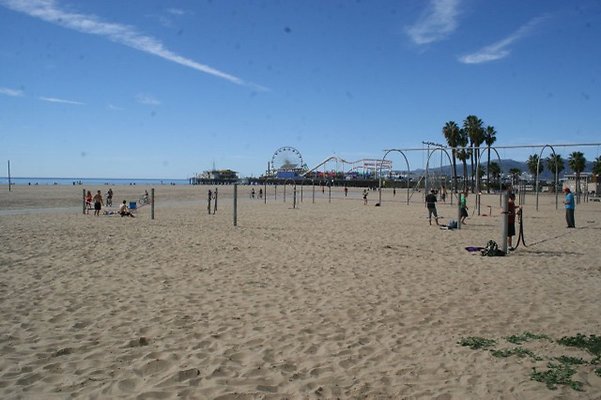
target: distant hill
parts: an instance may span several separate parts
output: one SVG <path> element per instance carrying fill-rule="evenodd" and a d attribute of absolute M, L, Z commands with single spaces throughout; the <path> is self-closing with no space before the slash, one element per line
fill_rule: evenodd
<path fill-rule="evenodd" d="M 502 174 L 504 175 L 508 174 L 511 169 L 516 168 L 520 170 L 524 173 L 529 173 L 526 161 L 518 161 L 510 159 L 501 159 L 500 163 Z M 545 164 L 544 169 L 540 176 L 541 179 L 553 179 L 554 177 L 552 172 L 547 169 Z M 567 160 L 564 160 L 564 169 L 560 174 L 560 178 L 564 176 L 564 174 L 571 174 L 572 172 L 567 165 Z M 442 168 L 443 174 L 450 176 L 452 173 L 452 167 L 448 165 L 443 165 Z M 592 161 L 587 161 L 584 172 L 591 172 L 593 165 Z M 462 163 L 459 161 L 457 164 L 457 174 L 462 176 L 463 170 Z M 430 169 L 430 173 L 437 173 L 441 170 L 441 166 L 435 166 Z M 410 172 L 416 175 L 421 175 L 426 171 L 423 169 L 417 169 Z M 482 166 L 486 171 L 486 162 L 482 162 Z M 499 160 L 495 161 L 491 159 L 491 163 L 495 162 L 499 163 Z M 470 168 L 469 161 L 468 162 L 468 173 Z"/>

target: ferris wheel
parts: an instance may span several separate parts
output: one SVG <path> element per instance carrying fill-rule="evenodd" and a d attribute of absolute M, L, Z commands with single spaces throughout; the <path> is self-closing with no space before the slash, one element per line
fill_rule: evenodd
<path fill-rule="evenodd" d="M 295 171 L 301 169 L 305 167 L 301 153 L 297 149 L 288 146 L 284 146 L 276 150 L 272 156 L 271 165 L 272 170 L 277 171 Z"/>

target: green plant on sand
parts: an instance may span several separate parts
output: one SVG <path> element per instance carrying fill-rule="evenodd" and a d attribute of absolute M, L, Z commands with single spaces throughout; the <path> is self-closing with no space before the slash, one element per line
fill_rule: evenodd
<path fill-rule="evenodd" d="M 469 336 L 471 337 L 461 338 L 458 344 L 468 347 L 473 350 L 478 349 L 485 349 L 494 346 L 496 343 L 496 341 L 492 339 L 488 339 L 474 336 Z"/>
<path fill-rule="evenodd" d="M 554 390 L 560 385 L 566 385 L 577 391 L 584 391 L 583 382 L 573 380 L 572 378 L 577 372 L 576 368 L 584 366 L 601 364 L 601 336 L 591 335 L 587 336 L 579 333 L 575 336 L 567 337 L 556 340 L 558 344 L 569 347 L 573 347 L 585 350 L 594 357 L 590 362 L 582 358 L 564 355 L 557 357 L 544 357 L 549 360 L 555 360 L 548 362 L 546 371 L 533 367 L 530 375 L 530 379 L 547 384 L 547 388 Z M 512 349 L 496 349 L 492 348 L 497 344 L 496 340 L 473 336 L 461 338 L 458 344 L 474 349 L 489 349 L 492 356 L 505 358 L 516 355 L 521 358 L 529 357 L 537 361 L 544 360 L 530 350 L 519 346 Z M 508 342 L 519 345 L 526 342 L 543 339 L 550 341 L 555 341 L 547 335 L 525 332 L 519 335 L 513 335 L 505 338 Z M 601 367 L 592 371 L 601 378 Z"/>

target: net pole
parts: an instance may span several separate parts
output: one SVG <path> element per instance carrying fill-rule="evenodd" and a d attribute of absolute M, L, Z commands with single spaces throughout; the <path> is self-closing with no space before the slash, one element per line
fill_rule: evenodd
<path fill-rule="evenodd" d="M 153 188 L 151 188 L 151 199 L 150 197 L 151 205 L 151 220 L 154 220 L 155 218 L 155 189 Z"/>
<path fill-rule="evenodd" d="M 9 192 L 13 189 L 11 189 L 12 184 L 11 179 L 11 175 L 10 160 L 8 160 L 8 190 Z"/>
<path fill-rule="evenodd" d="M 238 184 L 234 184 L 234 188 L 233 205 L 233 226 L 236 227 L 237 225 L 237 204 L 238 188 Z"/>

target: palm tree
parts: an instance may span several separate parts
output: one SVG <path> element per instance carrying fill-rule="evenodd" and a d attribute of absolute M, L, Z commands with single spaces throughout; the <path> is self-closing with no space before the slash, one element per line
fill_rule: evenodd
<path fill-rule="evenodd" d="M 457 178 L 456 169 L 456 164 L 457 152 L 456 148 L 458 145 L 458 141 L 460 134 L 460 130 L 457 124 L 453 121 L 448 121 L 444 126 L 442 130 L 444 136 L 448 144 L 452 149 L 453 178 Z M 457 193 L 457 179 L 455 179 L 454 184 L 454 189 Z"/>
<path fill-rule="evenodd" d="M 537 154 L 533 154 L 531 155 L 530 155 L 526 163 L 529 171 L 532 175 L 536 177 L 538 175 L 544 170 L 544 166 L 543 163 L 539 163 L 539 157 Z M 537 169 L 538 166 L 538 171 Z"/>
<path fill-rule="evenodd" d="M 483 123 L 481 119 L 474 115 L 470 115 L 466 117 L 463 123 L 463 129 L 465 130 L 470 142 L 470 147 L 480 147 L 480 145 L 484 140 L 484 131 L 482 127 Z M 478 157 L 479 151 L 477 152 L 470 151 L 471 166 L 472 178 L 472 192 L 473 190 L 474 164 L 474 155 L 476 158 L 476 165 L 478 162 Z"/>
<path fill-rule="evenodd" d="M 496 162 L 491 162 L 489 168 L 489 173 L 493 178 L 493 179 L 497 185 L 501 174 L 501 169 L 498 163 Z M 490 181 L 489 183 L 489 188 L 490 186 Z"/>
<path fill-rule="evenodd" d="M 564 169 L 564 161 L 561 156 L 560 154 L 552 154 L 547 158 L 546 163 L 547 168 L 555 174 L 559 175 Z"/>
<path fill-rule="evenodd" d="M 576 175 L 576 187 L 577 197 L 580 193 L 580 174 L 584 171 L 586 164 L 586 159 L 583 153 L 577 151 L 569 154 L 568 164 L 570 168 Z"/>
<path fill-rule="evenodd" d="M 496 141 L 496 132 L 493 126 L 487 126 L 484 132 L 484 141 L 487 146 L 487 178 L 488 182 L 487 189 L 487 193 L 490 193 L 490 176 L 491 174 L 490 169 L 491 165 L 490 160 L 490 148 Z"/>
<path fill-rule="evenodd" d="M 515 182 L 518 181 L 520 174 L 521 176 L 522 171 L 518 168 L 511 168 L 509 171 L 510 174 L 512 178 L 512 186 L 515 186 Z"/>
<path fill-rule="evenodd" d="M 457 143 L 460 148 L 457 152 L 457 158 L 462 161 L 463 165 L 463 176 L 464 186 L 463 190 L 467 192 L 467 186 L 468 182 L 467 177 L 467 160 L 470 156 L 472 152 L 471 149 L 465 148 L 468 144 L 469 139 L 467 133 L 464 129 L 459 129 L 459 135 Z"/>
<path fill-rule="evenodd" d="M 549 170 L 554 173 L 554 177 L 558 177 L 560 173 L 564 170 L 564 161 L 562 158 L 560 154 L 551 154 L 546 160 L 546 165 Z M 555 186 L 554 191 L 558 190 L 557 186 L 556 188 Z M 556 186 L 558 182 L 556 180 L 555 185 Z"/>
<path fill-rule="evenodd" d="M 599 181 L 599 175 L 601 175 L 601 156 L 598 156 L 593 162 L 592 173 L 596 176 L 597 180 L 598 183 Z"/>

